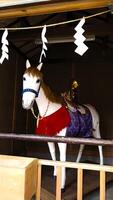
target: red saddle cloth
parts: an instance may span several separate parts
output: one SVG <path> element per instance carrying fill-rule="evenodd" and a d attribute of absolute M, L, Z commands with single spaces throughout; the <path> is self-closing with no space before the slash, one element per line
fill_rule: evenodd
<path fill-rule="evenodd" d="M 53 136 L 55 135 L 64 128 L 68 126 L 69 126 L 69 125 L 71 121 L 69 114 L 67 110 L 63 105 L 61 108 L 52 114 L 43 118 L 39 118 L 39 120 L 38 127 L 36 127 L 35 132 L 36 134 L 48 136 Z"/>

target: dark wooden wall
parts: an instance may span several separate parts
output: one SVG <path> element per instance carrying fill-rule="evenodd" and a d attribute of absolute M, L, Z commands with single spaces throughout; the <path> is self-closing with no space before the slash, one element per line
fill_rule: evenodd
<path fill-rule="evenodd" d="M 9 61 L 5 60 L 3 64 L 1 65 L 0 66 L 0 132 L 5 133 L 9 133 L 14 132 L 21 133 L 25 131 L 26 123 L 26 112 L 22 109 L 21 102 L 22 79 L 22 71 L 24 70 L 23 66 L 25 65 L 25 62 L 22 56 L 20 56 L 11 46 L 10 48 L 10 52 Z M 14 147 L 16 142 L 4 140 L 0 140 L 0 153 L 4 153 L 9 154 L 15 153 L 15 149 Z M 21 148 L 19 146 L 16 148 L 20 148 L 20 152 L 21 152 Z"/>

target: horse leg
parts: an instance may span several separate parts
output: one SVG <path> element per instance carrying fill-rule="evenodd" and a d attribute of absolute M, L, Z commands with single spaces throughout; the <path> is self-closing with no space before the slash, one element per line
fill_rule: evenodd
<path fill-rule="evenodd" d="M 79 150 L 78 155 L 76 161 L 77 163 L 80 162 L 81 157 L 84 149 L 85 145 L 81 144 Z"/>
<path fill-rule="evenodd" d="M 98 147 L 100 159 L 100 165 L 103 165 L 103 151 L 102 146 L 99 145 Z"/>
<path fill-rule="evenodd" d="M 48 142 L 49 152 L 50 150 L 51 157 L 53 161 L 56 161 L 55 146 L 55 144 L 51 142 Z M 54 165 L 54 171 L 53 175 L 56 176 L 56 167 Z"/>
<path fill-rule="evenodd" d="M 66 161 L 66 154 L 67 144 L 65 143 L 58 143 L 59 150 L 60 154 L 60 161 Z M 64 167 L 62 167 L 62 178 L 61 187 L 62 191 L 63 191 L 65 187 L 66 175 L 66 168 Z"/>
<path fill-rule="evenodd" d="M 99 122 L 97 122 L 96 128 L 94 132 L 93 133 L 94 137 L 98 139 L 100 139 L 101 138 L 100 133 Z M 103 148 L 100 144 L 98 147 L 100 160 L 100 165 L 103 165 Z"/>

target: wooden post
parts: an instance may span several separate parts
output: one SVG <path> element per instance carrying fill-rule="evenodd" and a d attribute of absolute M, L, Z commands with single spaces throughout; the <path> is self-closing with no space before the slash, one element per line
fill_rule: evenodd
<path fill-rule="evenodd" d="M 106 185 L 105 182 L 106 184 L 105 178 L 105 174 L 106 176 L 105 171 L 102 171 L 101 169 L 100 174 L 100 200 L 106 200 Z"/>
<path fill-rule="evenodd" d="M 77 200 L 82 200 L 83 192 L 83 169 L 78 168 L 77 173 Z"/>
<path fill-rule="evenodd" d="M 63 167 L 59 166 L 57 168 L 57 174 L 56 187 L 56 200 L 61 200 L 61 184 L 62 172 L 62 168 Z"/>
<path fill-rule="evenodd" d="M 37 185 L 36 196 L 36 200 L 40 200 L 41 198 L 41 177 L 42 165 L 39 164 L 38 167 L 37 180 Z"/>

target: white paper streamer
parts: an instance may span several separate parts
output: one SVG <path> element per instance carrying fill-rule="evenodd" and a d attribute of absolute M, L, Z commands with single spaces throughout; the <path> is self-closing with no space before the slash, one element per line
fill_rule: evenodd
<path fill-rule="evenodd" d="M 74 36 L 75 40 L 74 42 L 77 46 L 77 49 L 76 47 L 75 52 L 82 56 L 88 49 L 88 48 L 84 43 L 84 42 L 86 39 L 83 35 L 84 31 L 85 32 L 83 28 L 81 27 L 83 26 L 85 22 L 85 18 L 82 18 L 78 25 L 73 29 L 77 32 L 76 33 Z"/>
<path fill-rule="evenodd" d="M 7 61 L 9 58 L 9 53 L 8 55 L 9 51 L 9 50 L 7 46 L 9 45 L 9 43 L 7 39 L 8 34 L 8 30 L 6 28 L 4 32 L 5 33 L 3 33 L 1 41 L 2 45 L 1 50 L 2 48 L 2 54 L 0 60 L 1 65 L 6 57 Z"/>
<path fill-rule="evenodd" d="M 48 43 L 48 42 L 45 35 L 46 33 L 46 24 L 43 28 L 41 35 L 42 41 L 42 49 L 39 61 L 40 64 L 42 61 L 42 57 L 44 54 L 44 57 L 46 57 L 46 53 L 47 49 L 46 43 Z"/>

